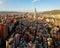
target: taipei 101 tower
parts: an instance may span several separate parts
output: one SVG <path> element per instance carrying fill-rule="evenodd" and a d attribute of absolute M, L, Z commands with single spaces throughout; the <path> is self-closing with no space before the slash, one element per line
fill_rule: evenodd
<path fill-rule="evenodd" d="M 34 20 L 38 19 L 37 18 L 37 14 L 36 9 L 35 7 L 34 14 Z"/>

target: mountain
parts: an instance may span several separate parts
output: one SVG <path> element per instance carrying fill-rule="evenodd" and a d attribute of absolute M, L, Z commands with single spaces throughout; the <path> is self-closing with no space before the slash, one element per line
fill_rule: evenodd
<path fill-rule="evenodd" d="M 50 11 L 38 12 L 38 14 L 60 14 L 60 10 L 52 10 Z M 18 14 L 22 13 L 20 14 L 25 13 L 27 12 L 23 12 L 11 11 L 0 11 L 0 14 L 8 14 L 9 13 Z M 33 13 L 32 11 L 31 14 Z"/>
<path fill-rule="evenodd" d="M 11 14 L 9 13 L 15 14 L 19 14 L 24 12 L 20 12 L 12 11 L 0 11 L 0 14 Z"/>
<path fill-rule="evenodd" d="M 43 14 L 60 14 L 60 10 L 53 10 L 51 11 L 47 11 L 41 13 Z"/>

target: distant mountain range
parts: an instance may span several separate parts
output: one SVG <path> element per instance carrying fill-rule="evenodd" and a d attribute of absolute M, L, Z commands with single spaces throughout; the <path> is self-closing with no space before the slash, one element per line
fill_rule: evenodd
<path fill-rule="evenodd" d="M 43 14 L 60 14 L 60 10 L 53 10 L 51 11 L 47 11 L 41 13 Z"/>
<path fill-rule="evenodd" d="M 60 10 L 44 11 L 44 12 L 42 12 L 42 14 L 60 14 Z M 0 11 L 0 14 L 8 14 L 8 13 L 14 13 L 14 14 L 25 13 L 25 12 L 16 12 L 16 11 Z M 40 13 L 41 13 L 41 12 Z"/>
<path fill-rule="evenodd" d="M 20 12 L 12 11 L 0 11 L 0 14 L 10 14 L 8 13 L 17 14 L 22 13 L 24 12 Z"/>

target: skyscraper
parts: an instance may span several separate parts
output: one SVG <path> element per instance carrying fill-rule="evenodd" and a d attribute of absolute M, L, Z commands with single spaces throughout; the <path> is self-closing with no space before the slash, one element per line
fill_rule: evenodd
<path fill-rule="evenodd" d="M 36 13 L 36 9 L 35 7 L 34 14 L 34 20 L 38 19 L 35 17 L 37 16 Z"/>

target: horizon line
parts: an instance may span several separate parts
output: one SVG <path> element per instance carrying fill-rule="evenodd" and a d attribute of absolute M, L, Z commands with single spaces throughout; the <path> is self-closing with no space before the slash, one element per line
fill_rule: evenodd
<path fill-rule="evenodd" d="M 34 12 L 34 10 L 32 11 L 27 10 L 29 11 L 20 11 L 8 10 L 4 11 L 6 10 L 0 10 L 0 12 Z M 41 11 L 35 10 L 38 12 L 44 12 L 49 11 L 60 10 L 60 9 L 53 9 L 51 10 L 47 10 Z"/>

